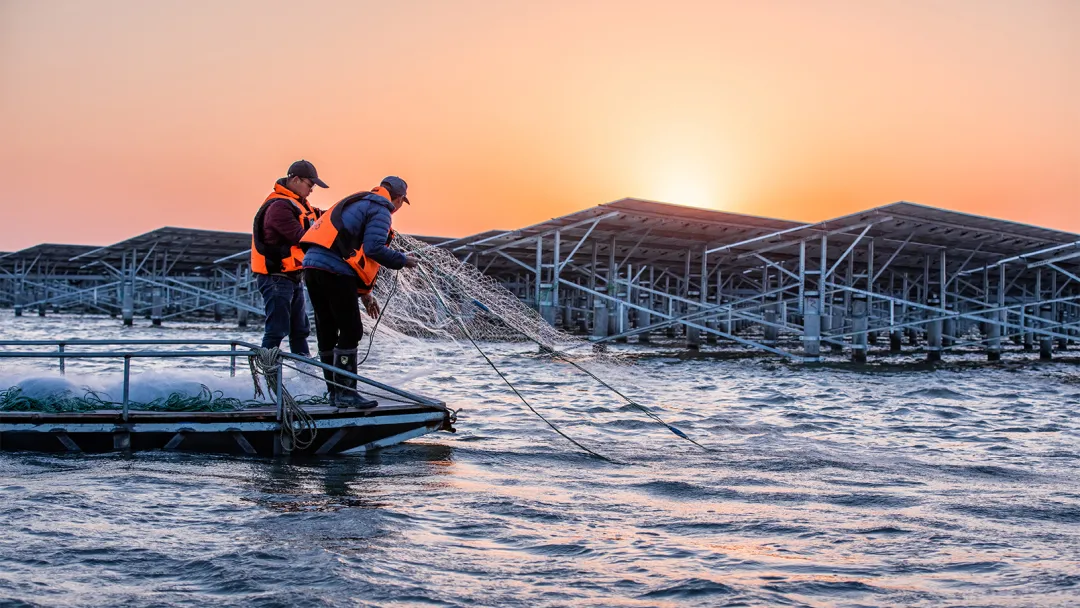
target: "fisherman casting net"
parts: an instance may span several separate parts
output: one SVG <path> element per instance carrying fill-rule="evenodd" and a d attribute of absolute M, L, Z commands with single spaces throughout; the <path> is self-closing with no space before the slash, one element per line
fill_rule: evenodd
<path fill-rule="evenodd" d="M 417 257 L 421 263 L 417 268 L 398 271 L 383 270 L 373 293 L 383 309 L 376 322 L 367 321 L 366 341 L 361 344 L 360 374 L 392 386 L 410 383 L 425 376 L 461 368 L 461 357 L 480 357 L 530 411 L 582 451 L 604 458 L 561 431 L 555 423 L 567 421 L 565 409 L 537 408 L 530 400 L 544 400 L 545 381 L 522 373 L 521 362 L 535 361 L 542 366 L 567 364 L 568 368 L 555 369 L 559 382 L 581 383 L 579 389 L 611 393 L 671 432 L 696 444 L 682 432 L 663 421 L 653 410 L 638 403 L 619 390 L 634 386 L 638 370 L 626 365 L 615 353 L 595 352 L 590 341 L 556 329 L 515 295 L 474 265 L 460 261 L 451 252 L 402 235 L 395 236 L 394 247 Z M 0 393 L 0 411 L 43 411 L 72 412 L 122 408 L 124 400 L 115 386 L 106 390 L 70 385 L 58 391 L 26 390 L 22 386 Z M 200 383 L 196 389 L 157 391 L 140 399 L 133 390 L 141 377 L 135 376 L 129 407 L 162 411 L 229 411 L 264 403 L 266 399 L 254 400 L 240 393 L 221 394 Z M 325 405 L 323 371 L 299 362 L 285 362 L 283 372 L 290 396 L 284 400 L 290 413 L 304 405 Z M 357 387 L 360 392 L 384 405 L 410 402 L 389 391 L 367 384 Z M 258 378 L 274 368 L 269 362 L 251 374 L 258 388 Z M 511 377 L 501 368 L 510 356 L 518 363 Z M 576 410 L 571 417 L 580 420 L 585 410 Z M 155 382 L 153 387 L 164 390 L 169 383 Z M 213 387 L 232 379 L 215 378 Z M 520 382 L 527 382 L 530 390 L 518 390 Z M 596 413 L 589 407 L 590 425 Z M 614 378 L 618 388 L 607 381 Z"/>
<path fill-rule="evenodd" d="M 465 340 L 468 336 L 478 341 L 532 341 L 549 350 L 565 351 L 573 349 L 582 354 L 589 353 L 587 341 L 559 330 L 549 324 L 533 309 L 523 304 L 520 299 L 474 265 L 459 261 L 450 251 L 429 245 L 410 237 L 398 234 L 393 243 L 400 250 L 414 255 L 423 261 L 418 271 L 382 272 L 375 288 L 376 299 L 384 305 L 386 315 L 380 326 L 408 336 L 442 339 Z"/>
<path fill-rule="evenodd" d="M 530 341 L 538 345 L 542 351 L 580 371 L 584 383 L 590 378 L 678 436 L 701 447 L 681 431 L 665 422 L 651 410 L 641 405 L 604 380 L 599 369 L 611 370 L 610 364 L 618 362 L 614 356 L 594 352 L 590 342 L 561 331 L 549 324 L 533 309 L 523 304 L 519 298 L 475 266 L 458 260 L 451 252 L 400 234 L 393 240 L 396 247 L 419 258 L 422 263 L 415 269 L 390 273 L 384 270 L 377 283 L 374 295 L 384 308 L 378 324 L 369 334 L 369 351 L 376 332 L 387 331 L 402 340 L 414 339 L 416 348 L 421 348 L 418 339 L 450 340 L 455 343 L 467 342 L 472 345 L 521 401 L 554 430 L 585 452 L 600 456 L 566 435 L 534 408 L 477 342 L 515 342 Z"/>

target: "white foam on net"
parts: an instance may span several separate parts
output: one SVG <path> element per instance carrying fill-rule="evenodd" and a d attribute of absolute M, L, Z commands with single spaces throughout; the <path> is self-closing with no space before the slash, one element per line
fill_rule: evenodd
<path fill-rule="evenodd" d="M 202 393 L 204 385 L 214 392 L 220 392 L 222 397 L 245 400 L 253 398 L 253 385 L 249 374 L 245 373 L 236 377 L 206 371 L 192 370 L 161 371 L 151 370 L 130 374 L 129 400 L 136 403 L 146 403 L 159 399 L 166 399 L 174 394 L 186 397 L 196 397 Z M 91 391 L 108 401 L 123 402 L 123 373 L 107 373 L 87 374 L 69 373 L 62 376 L 58 373 L 43 372 L 39 369 L 9 370 L 0 376 L 0 386 L 20 388 L 24 396 L 36 399 L 65 396 L 80 397 Z"/>

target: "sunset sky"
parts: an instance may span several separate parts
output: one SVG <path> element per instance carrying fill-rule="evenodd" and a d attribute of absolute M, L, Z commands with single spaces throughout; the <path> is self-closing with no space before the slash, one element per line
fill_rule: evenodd
<path fill-rule="evenodd" d="M 724 2 L 535 0 L 407 1 L 0 0 L 0 166 L 4 168 L 2 203 L 9 227 L 0 233 L 0 252 L 46 242 L 105 244 L 165 225 L 244 231 L 275 180 L 298 157 L 312 161 L 330 187 L 311 198 L 322 208 L 393 173 L 408 180 L 412 204 L 395 217 L 395 227 L 409 233 L 460 236 L 493 228 L 515 228 L 626 196 L 795 220 L 817 220 L 902 200 L 1080 232 L 1080 0 L 909 0 Z"/>

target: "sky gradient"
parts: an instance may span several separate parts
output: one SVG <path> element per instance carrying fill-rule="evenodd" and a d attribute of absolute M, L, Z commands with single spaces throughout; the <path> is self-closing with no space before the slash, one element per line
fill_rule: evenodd
<path fill-rule="evenodd" d="M 485 0 L 365 2 L 0 0 L 0 162 L 5 169 L 2 208 L 18 228 L 0 231 L 0 252 L 44 242 L 108 244 L 165 225 L 244 231 L 275 180 L 297 158 L 312 160 L 331 189 L 316 191 L 311 202 L 323 208 L 391 173 L 407 179 L 413 204 L 395 216 L 395 228 L 413 233 L 456 237 L 493 228 L 515 228 L 619 198 L 633 197 L 811 222 L 901 200 L 1080 232 L 1080 2 L 1040 0 L 678 2 Z"/>

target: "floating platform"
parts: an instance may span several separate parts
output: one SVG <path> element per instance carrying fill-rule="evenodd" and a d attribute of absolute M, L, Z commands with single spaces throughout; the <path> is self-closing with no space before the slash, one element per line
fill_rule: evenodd
<path fill-rule="evenodd" d="M 318 456 L 340 454 L 361 454 L 440 430 L 455 432 L 456 413 L 440 401 L 412 393 L 298 355 L 267 350 L 246 342 L 223 340 L 40 340 L 32 341 L 0 341 L 0 347 L 17 347 L 21 351 L 0 350 L 0 359 L 57 359 L 61 375 L 76 361 L 91 359 L 123 360 L 123 400 L 107 404 L 115 407 L 80 411 L 0 411 L 0 450 L 73 453 L 132 452 L 156 450 L 263 456 Z M 225 358 L 231 375 L 236 375 L 237 359 L 258 359 L 263 369 L 279 383 L 270 390 L 274 403 L 254 403 L 243 408 L 224 411 L 170 411 L 139 409 L 140 405 L 129 400 L 132 363 L 143 359 L 177 359 L 178 364 L 198 358 Z M 339 408 L 326 404 L 296 404 L 285 398 L 287 387 L 282 384 L 284 367 L 295 369 L 301 363 L 356 380 L 359 390 L 381 402 L 377 407 L 366 409 Z M 230 350 L 204 350 L 227 346 Z"/>
<path fill-rule="evenodd" d="M 228 412 L 164 412 L 129 410 L 126 422 L 121 412 L 115 410 L 71 413 L 0 412 L 0 450 L 79 453 L 132 452 L 156 450 L 262 456 L 317 456 L 339 454 L 360 454 L 440 430 L 453 431 L 453 413 L 446 409 L 423 405 L 392 404 L 367 410 L 341 409 L 329 406 L 303 406 L 315 425 L 314 437 L 300 434 L 300 439 L 312 441 L 306 446 L 293 445 L 291 435 L 282 432 L 275 405 Z"/>

